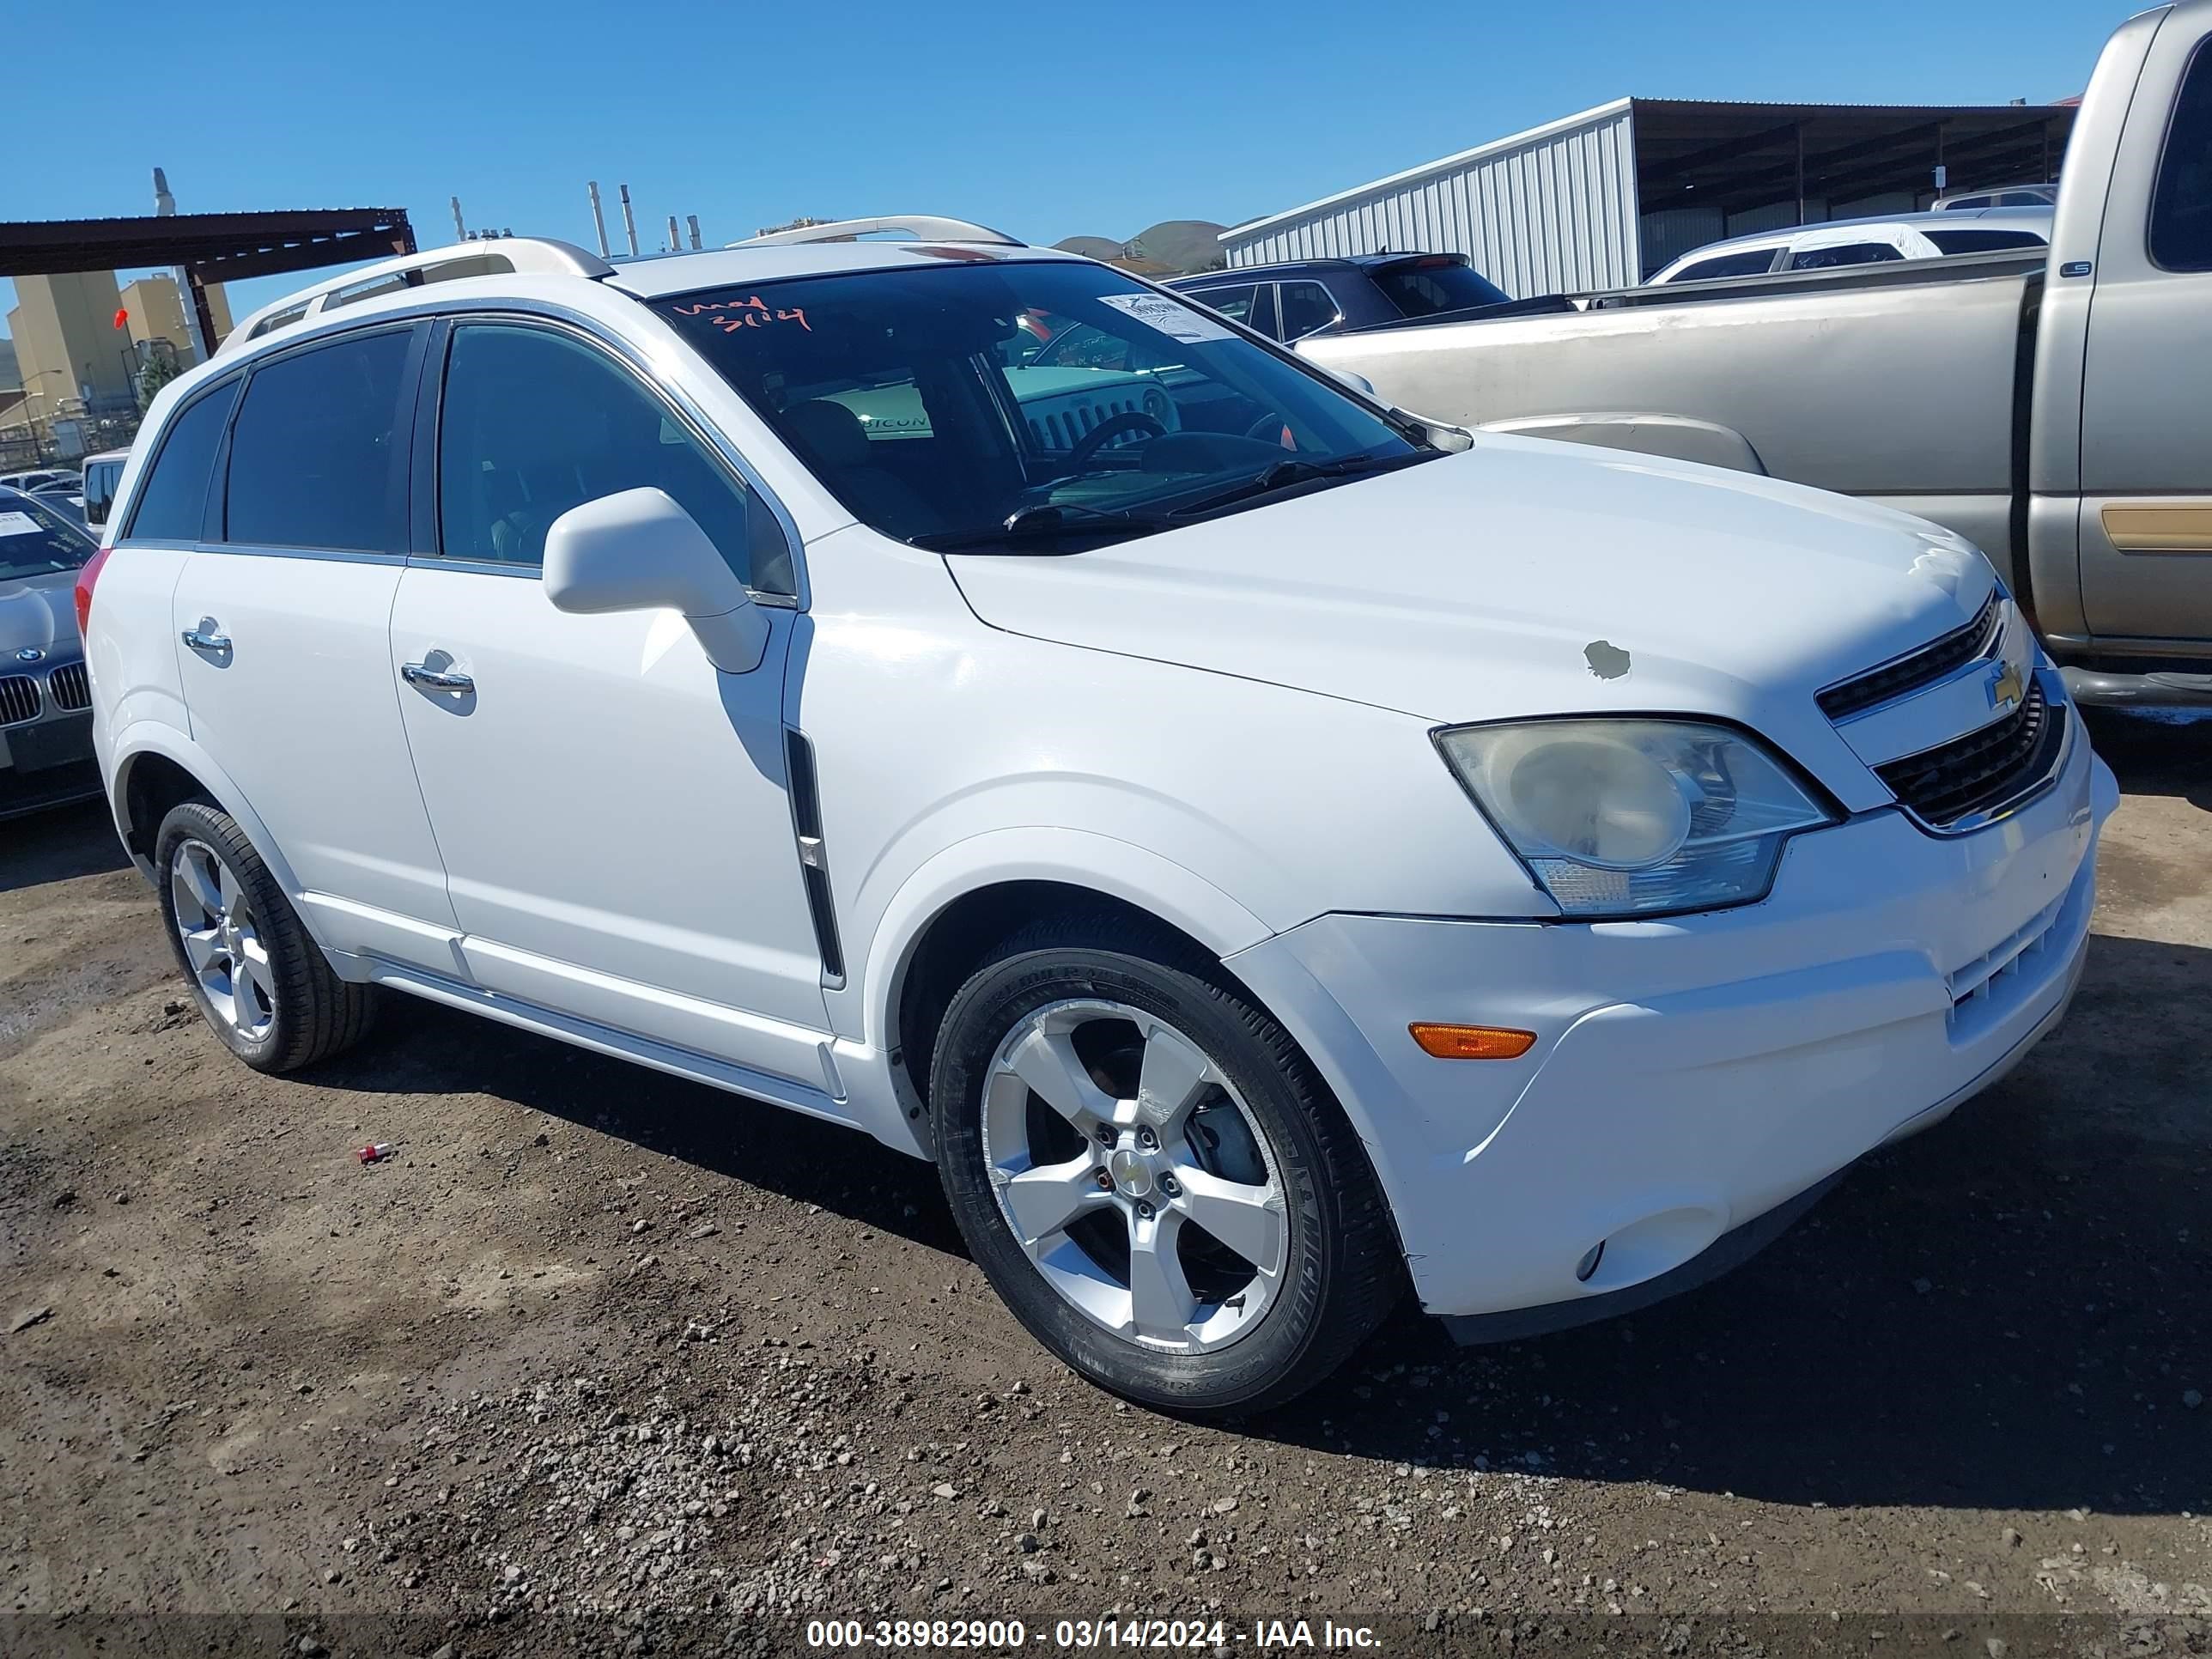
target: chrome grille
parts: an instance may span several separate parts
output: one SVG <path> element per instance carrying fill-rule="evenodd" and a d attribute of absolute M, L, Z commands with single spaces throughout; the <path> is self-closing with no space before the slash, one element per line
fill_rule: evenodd
<path fill-rule="evenodd" d="M 90 697 L 88 669 L 82 662 L 65 665 L 52 671 L 48 678 L 48 691 L 56 708 L 67 711 L 78 711 L 89 708 Z"/>
<path fill-rule="evenodd" d="M 17 675 L 0 678 L 0 727 L 34 720 L 41 711 L 41 699 L 37 682 L 29 676 Z"/>
<path fill-rule="evenodd" d="M 2032 679 L 2020 704 L 2012 713 L 1971 733 L 1920 753 L 1875 766 L 1875 772 L 1901 803 L 1929 828 L 1942 830 L 1969 827 L 2026 799 L 2047 782 L 2063 755 L 2067 709 L 2050 704 L 2039 678 Z"/>
<path fill-rule="evenodd" d="M 1980 657 L 1994 654 L 2002 637 L 2005 594 L 1998 587 L 1970 623 L 1904 656 L 1819 693 L 1815 701 L 1832 720 L 1840 720 L 1941 679 Z"/>

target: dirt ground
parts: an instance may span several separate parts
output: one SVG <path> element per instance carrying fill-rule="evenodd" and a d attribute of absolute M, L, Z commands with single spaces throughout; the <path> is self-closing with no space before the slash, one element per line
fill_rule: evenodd
<path fill-rule="evenodd" d="M 2096 732 L 2127 793 L 2105 842 L 2092 961 L 2070 1022 L 2008 1080 L 1932 1133 L 1871 1158 L 1767 1254 L 1712 1286 L 1620 1322 L 1504 1347 L 1460 1351 L 1407 1310 L 1337 1380 L 1286 1412 L 1204 1429 L 1121 1405 L 1064 1374 L 1005 1314 L 962 1252 L 931 1170 L 844 1132 L 418 1003 L 401 1003 L 365 1049 L 300 1081 L 261 1079 L 232 1062 L 180 1000 L 149 893 L 124 862 L 99 805 L 0 827 L 0 1647 L 9 1650 L 485 1653 L 583 1631 L 592 1652 L 803 1648 L 805 1619 L 1023 1619 L 1035 1644 L 1061 1619 L 1221 1618 L 1223 1646 L 1265 1645 L 1263 1620 L 1350 1623 L 1401 1650 L 1427 1643 L 1532 1652 L 1632 1627 L 1674 1652 L 1729 1629 L 1731 1652 L 1912 1645 L 2000 1659 L 2064 1638 L 2081 1652 L 2212 1652 L 2212 723 L 2104 722 Z M 353 1148 L 400 1142 L 392 1162 L 363 1168 Z"/>

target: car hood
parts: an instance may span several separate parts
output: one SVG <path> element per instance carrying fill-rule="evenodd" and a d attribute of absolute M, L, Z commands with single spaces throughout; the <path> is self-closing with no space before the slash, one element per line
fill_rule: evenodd
<path fill-rule="evenodd" d="M 9 672 L 18 665 L 17 653 L 26 650 L 43 651 L 50 659 L 78 654 L 79 635 L 75 614 L 73 592 L 77 573 L 73 570 L 23 578 L 0 578 L 0 675 Z"/>
<path fill-rule="evenodd" d="M 1484 435 L 1466 453 L 1073 556 L 959 554 L 948 561 L 966 599 L 984 623 L 1026 635 L 1297 687 L 1444 722 L 1588 711 L 1703 714 L 1737 720 L 1777 736 L 1820 720 L 1812 697 L 1819 689 L 1907 651 L 1972 618 L 1996 580 L 1986 561 L 1952 533 L 1892 510 L 1737 471 L 1539 441 Z"/>

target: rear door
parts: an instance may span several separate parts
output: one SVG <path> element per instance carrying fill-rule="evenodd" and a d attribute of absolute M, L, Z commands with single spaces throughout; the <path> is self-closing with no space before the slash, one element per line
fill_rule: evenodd
<path fill-rule="evenodd" d="M 453 908 L 407 748 L 389 669 L 388 623 L 404 562 L 408 458 L 414 389 L 429 325 L 404 324 L 348 333 L 257 362 L 234 409 L 209 494 L 205 529 L 173 589 L 171 614 L 192 738 L 237 786 L 303 890 L 294 897 L 324 945 L 452 969 Z"/>
<path fill-rule="evenodd" d="M 2212 449 L 2206 445 L 2205 393 L 2212 380 L 2212 43 L 2178 13 L 2154 37 L 2138 85 L 2181 87 L 2173 106 L 2142 95 L 2127 114 L 2100 241 L 2087 327 L 2081 410 L 2081 583 L 2086 624 L 2094 635 L 2199 641 L 2212 640 Z"/>

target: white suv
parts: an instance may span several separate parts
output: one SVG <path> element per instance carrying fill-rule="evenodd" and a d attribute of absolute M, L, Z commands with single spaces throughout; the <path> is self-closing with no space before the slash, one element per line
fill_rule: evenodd
<path fill-rule="evenodd" d="M 1867 1150 L 1934 1121 L 2010 1067 L 2063 1013 L 2084 957 L 2097 829 L 2117 794 L 2021 616 L 1978 552 L 1933 525 L 1770 479 L 1566 445 L 1468 436 L 1377 404 L 1255 336 L 1117 270 L 940 220 L 902 220 L 923 240 L 853 240 L 854 224 L 616 267 L 558 243 L 420 255 L 277 307 L 158 398 L 82 584 L 100 757 L 123 839 L 157 891 L 191 988 L 215 1032 L 249 1066 L 288 1071 L 354 1042 L 385 991 L 402 991 L 848 1125 L 938 1164 L 974 1257 L 1037 1339 L 1109 1389 L 1184 1411 L 1249 1409 L 1287 1398 L 1340 1363 L 1407 1285 L 1465 1338 L 1525 1333 L 1640 1304 L 1740 1259 Z M 1021 342 L 1080 331 L 1068 353 L 1131 406 L 1067 422 L 1024 419 Z"/>

